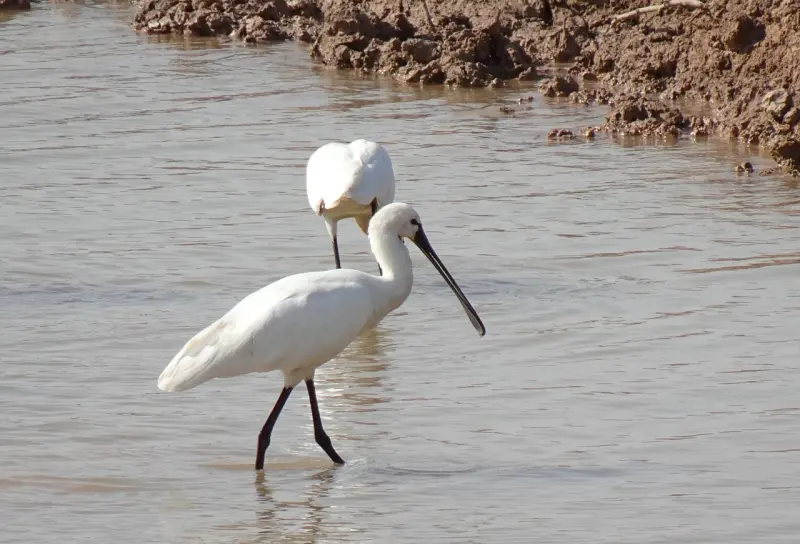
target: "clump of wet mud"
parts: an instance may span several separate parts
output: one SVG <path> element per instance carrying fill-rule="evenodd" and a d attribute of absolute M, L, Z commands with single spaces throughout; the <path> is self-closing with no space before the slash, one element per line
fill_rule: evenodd
<path fill-rule="evenodd" d="M 796 53 L 800 48 L 800 11 L 795 0 L 661 0 L 662 7 L 653 7 L 648 0 L 292 0 L 137 0 L 134 28 L 146 32 L 228 36 L 250 42 L 292 39 L 310 43 L 312 56 L 330 67 L 387 74 L 408 82 L 460 86 L 498 86 L 511 79 L 532 80 L 547 74 L 554 62 L 567 66 L 566 73 L 539 82 L 544 96 L 563 97 L 577 104 L 606 104 L 612 107 L 603 130 L 627 134 L 704 137 L 713 134 L 767 147 L 783 170 L 800 175 L 800 65 Z M 701 103 L 711 112 L 704 117 L 690 116 L 676 100 L 685 98 Z"/>
<path fill-rule="evenodd" d="M 682 131 L 690 127 L 692 120 L 684 116 L 679 109 L 670 107 L 655 101 L 644 98 L 617 100 L 618 103 L 606 117 L 606 123 L 602 129 L 631 136 L 647 135 L 679 137 Z"/>
<path fill-rule="evenodd" d="M 0 10 L 28 10 L 32 7 L 29 0 L 0 0 Z"/>
<path fill-rule="evenodd" d="M 296 0 L 287 2 L 283 0 L 268 1 L 252 0 L 139 0 L 133 24 L 135 29 L 153 34 L 181 33 L 186 35 L 209 36 L 223 35 L 253 43 L 259 43 L 292 39 L 310 43 L 317 35 L 322 14 L 317 3 L 311 0 Z"/>

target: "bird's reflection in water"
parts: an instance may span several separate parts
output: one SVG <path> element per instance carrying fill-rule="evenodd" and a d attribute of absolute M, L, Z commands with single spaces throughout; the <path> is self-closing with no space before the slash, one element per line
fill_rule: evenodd
<path fill-rule="evenodd" d="M 355 541 L 363 530 L 343 524 L 344 520 L 341 515 L 331 516 L 329 498 L 331 490 L 335 485 L 336 468 L 330 467 L 300 478 L 306 487 L 298 486 L 299 481 L 290 481 L 284 478 L 273 486 L 269 481 L 272 477 L 268 472 L 257 474 L 255 484 L 257 505 L 256 510 L 256 526 L 257 536 L 248 542 L 255 544 L 266 543 L 273 544 L 281 542 L 315 542 L 320 540 Z M 290 496 L 290 499 L 281 499 L 277 496 Z"/>
<path fill-rule="evenodd" d="M 345 412 L 358 413 L 374 412 L 379 409 L 378 405 L 386 403 L 389 398 L 385 395 L 392 390 L 385 383 L 389 366 L 389 355 L 394 349 L 393 332 L 390 328 L 382 327 L 365 331 L 338 357 L 317 370 L 318 395 L 320 399 L 320 408 L 326 418 L 332 425 L 341 426 L 336 423 Z M 351 436 L 352 439 L 366 439 L 367 437 Z"/>

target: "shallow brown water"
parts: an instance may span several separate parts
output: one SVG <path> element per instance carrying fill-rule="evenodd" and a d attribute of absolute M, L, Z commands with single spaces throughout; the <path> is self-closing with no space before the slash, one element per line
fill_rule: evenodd
<path fill-rule="evenodd" d="M 0 19 L 0 353 L 0 542 L 220 543 L 331 542 L 549 542 L 669 543 L 795 542 L 800 531 L 799 331 L 800 321 L 800 190 L 782 179 L 736 176 L 731 166 L 745 157 L 716 143 L 624 147 L 609 142 L 549 144 L 545 133 L 554 126 L 583 127 L 603 113 L 543 101 L 538 95 L 531 112 L 505 117 L 497 106 L 520 92 L 421 90 L 314 69 L 305 51 L 289 43 L 260 49 L 136 36 L 129 31 L 129 9 L 105 5 L 37 4 L 33 11 Z M 252 290 L 286 274 L 333 265 L 324 224 L 306 207 L 304 161 L 323 142 L 369 137 L 386 144 L 396 164 L 398 198 L 418 206 L 433 244 L 483 317 L 489 333 L 479 339 L 441 279 L 416 250 L 417 278 L 407 304 L 318 373 L 318 389 L 327 430 L 348 464 L 335 470 L 313 440 L 306 394 L 295 393 L 278 423 L 263 476 L 252 471 L 256 435 L 281 386 L 279 374 L 212 381 L 188 393 L 169 395 L 156 390 L 156 376 L 186 340 Z M 344 265 L 375 271 L 364 236 L 349 222 L 340 239 Z"/>

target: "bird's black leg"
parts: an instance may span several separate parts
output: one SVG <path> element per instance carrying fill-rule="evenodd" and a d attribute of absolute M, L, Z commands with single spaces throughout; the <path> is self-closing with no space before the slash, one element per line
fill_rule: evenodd
<path fill-rule="evenodd" d="M 270 443 L 272 430 L 282 410 L 292 391 L 291 387 L 284 387 L 280 395 L 268 417 L 258 437 L 258 447 L 255 467 L 257 471 L 263 469 L 265 454 Z"/>
<path fill-rule="evenodd" d="M 374 199 L 371 204 L 371 213 L 373 218 L 376 213 L 378 208 L 377 200 L 375 199 Z M 381 265 L 378 265 L 379 271 L 379 275 L 383 276 L 382 275 L 382 270 L 380 266 Z"/>
<path fill-rule="evenodd" d="M 344 464 L 344 460 L 335 452 L 330 439 L 323 428 L 319 411 L 313 378 L 306 381 L 311 407 L 315 439 L 316 441 L 328 455 L 335 464 Z"/>
<path fill-rule="evenodd" d="M 336 268 L 340 270 L 341 266 L 339 252 L 337 238 L 336 236 L 333 236 L 332 241 L 335 259 Z"/>

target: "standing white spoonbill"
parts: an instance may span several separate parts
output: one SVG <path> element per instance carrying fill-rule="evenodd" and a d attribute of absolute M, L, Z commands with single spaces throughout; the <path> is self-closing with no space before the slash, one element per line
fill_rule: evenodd
<path fill-rule="evenodd" d="M 411 258 L 402 238 L 411 239 L 439 272 L 460 301 L 470 320 L 481 336 L 485 335 L 485 328 L 478 315 L 429 243 L 417 213 L 409 204 L 393 203 L 381 208 L 372 219 L 368 233 L 371 249 L 383 271 L 382 277 L 350 269 L 338 269 L 287 276 L 247 296 L 222 317 L 189 340 L 162 372 L 158 380 L 159 389 L 170 392 L 187 390 L 214 378 L 225 378 L 256 372 L 282 371 L 284 386 L 259 435 L 255 469 L 261 470 L 274 425 L 292 390 L 302 381 L 306 382 L 311 408 L 315 440 L 335 463 L 344 464 L 322 426 L 313 382 L 316 369 L 343 351 L 361 332 L 374 327 L 389 313 L 400 306 L 410 294 L 413 281 Z"/>
<path fill-rule="evenodd" d="M 307 194 L 310 206 L 316 214 L 324 218 L 328 232 L 332 240 L 336 268 L 341 268 L 337 237 L 337 224 L 340 219 L 353 217 L 363 232 L 367 233 L 370 219 L 380 207 L 393 202 L 395 193 L 395 181 L 392 163 L 386 149 L 374 142 L 360 139 L 347 144 L 335 142 L 326 144 L 315 151 L 309 159 L 307 166 Z"/>

